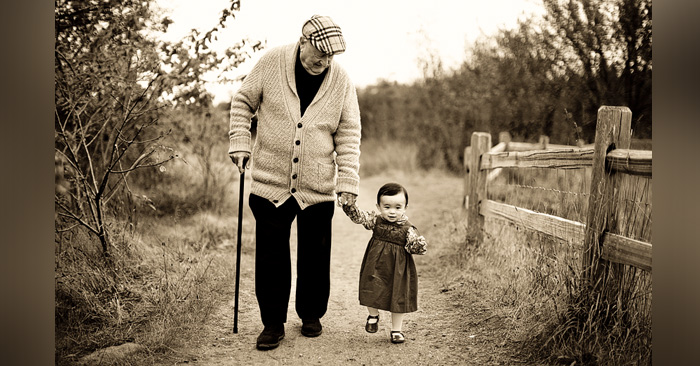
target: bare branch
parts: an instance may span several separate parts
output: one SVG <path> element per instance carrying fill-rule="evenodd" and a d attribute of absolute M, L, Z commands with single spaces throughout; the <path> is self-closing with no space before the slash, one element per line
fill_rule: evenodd
<path fill-rule="evenodd" d="M 81 217 L 73 212 L 61 202 L 59 198 L 55 196 L 55 202 L 64 212 L 57 212 L 58 215 L 71 219 L 77 222 L 82 226 L 83 226 L 95 234 L 99 234 L 99 231 L 81 218 Z"/>
<path fill-rule="evenodd" d="M 70 231 L 79 226 L 81 226 L 80 222 L 66 228 L 59 229 L 55 229 L 56 231 L 60 233 Z"/>
<path fill-rule="evenodd" d="M 132 193 L 128 183 L 127 176 L 126 174 L 121 174 L 120 177 L 121 179 L 111 187 L 108 187 L 108 192 L 105 196 L 104 201 L 106 205 L 114 196 L 118 192 L 117 187 L 118 189 L 119 185 L 123 183 L 129 193 Z M 122 167 L 122 163 L 120 160 L 119 165 L 120 169 Z"/>
<path fill-rule="evenodd" d="M 105 122 L 100 125 L 100 127 L 93 137 L 87 144 L 89 146 L 97 139 L 104 130 L 108 124 L 108 123 Z M 105 106 L 101 105 L 96 108 L 96 109 L 92 115 L 88 118 L 88 122 L 90 122 L 94 116 L 96 116 L 101 110 Z"/>
<path fill-rule="evenodd" d="M 88 160 L 88 164 L 89 172 L 93 184 L 95 189 L 98 187 L 96 178 L 95 177 L 94 166 L 92 160 L 91 153 L 86 143 L 86 133 L 84 127 L 80 118 L 78 117 L 76 120 L 81 131 L 81 134 L 79 138 L 79 142 L 82 146 L 85 152 L 86 159 Z"/>
<path fill-rule="evenodd" d="M 135 166 L 133 165 L 128 169 L 120 171 L 114 171 L 112 172 L 116 174 L 120 174 L 129 173 L 130 172 L 141 168 L 156 167 L 161 165 L 176 158 L 176 156 L 170 156 L 170 157 L 164 160 L 158 162 L 146 164 Z"/>

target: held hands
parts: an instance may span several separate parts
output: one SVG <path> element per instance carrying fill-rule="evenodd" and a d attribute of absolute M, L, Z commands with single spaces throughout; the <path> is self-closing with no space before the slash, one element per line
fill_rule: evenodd
<path fill-rule="evenodd" d="M 250 156 L 250 153 L 241 151 L 230 153 L 229 152 L 229 157 L 230 157 L 233 163 L 233 164 L 237 166 L 239 170 L 239 173 L 243 173 L 244 171 L 247 167 Z"/>
<path fill-rule="evenodd" d="M 337 201 L 337 205 L 340 207 L 347 205 L 354 205 L 356 201 L 356 195 L 346 192 L 342 192 L 338 193 Z"/>

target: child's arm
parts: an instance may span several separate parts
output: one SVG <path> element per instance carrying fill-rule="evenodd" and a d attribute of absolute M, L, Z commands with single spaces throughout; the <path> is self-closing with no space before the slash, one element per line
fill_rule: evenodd
<path fill-rule="evenodd" d="M 375 212 L 369 212 L 359 209 L 355 204 L 349 205 L 350 204 L 342 206 L 344 212 L 351 220 L 354 223 L 363 225 L 367 230 L 373 230 L 377 215 Z"/>
<path fill-rule="evenodd" d="M 407 232 L 406 243 L 405 247 L 406 251 L 412 254 L 417 254 L 421 255 L 426 253 L 427 249 L 427 241 L 423 236 L 419 235 L 415 227 L 410 227 Z"/>

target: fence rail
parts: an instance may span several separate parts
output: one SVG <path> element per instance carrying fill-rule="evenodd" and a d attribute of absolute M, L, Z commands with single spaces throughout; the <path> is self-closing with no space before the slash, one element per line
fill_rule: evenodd
<path fill-rule="evenodd" d="M 593 148 L 564 148 L 553 150 L 510 151 L 494 153 L 490 152 L 483 154 L 480 169 L 509 168 L 545 168 L 568 169 L 576 169 L 584 167 L 590 167 L 592 164 Z"/>
<path fill-rule="evenodd" d="M 607 154 L 606 160 L 610 165 L 612 170 L 617 172 L 651 177 L 652 175 L 652 151 L 623 149 L 616 149 Z"/>
<path fill-rule="evenodd" d="M 491 134 L 476 131 L 472 136 L 471 145 L 465 151 L 465 206 L 468 211 L 469 225 L 476 228 L 477 241 L 483 239 L 484 219 L 496 217 L 526 228 L 581 245 L 585 280 L 595 281 L 601 260 L 633 266 L 651 272 L 652 268 L 652 247 L 651 243 L 614 233 L 615 228 L 614 218 L 626 219 L 628 213 L 617 213 L 612 196 L 619 198 L 620 192 L 633 192 L 633 188 L 623 189 L 624 180 L 613 178 L 619 175 L 652 176 L 652 151 L 629 149 L 631 138 L 631 111 L 625 107 L 604 106 L 599 109 L 595 143 L 591 145 L 570 146 L 548 144 L 548 138 L 543 137 L 538 144 L 512 142 L 507 134 L 500 134 L 498 145 L 491 147 Z M 500 172 L 502 168 L 592 169 L 586 224 L 487 199 L 488 185 Z"/>
<path fill-rule="evenodd" d="M 582 244 L 585 232 L 585 224 L 575 221 L 548 214 L 536 212 L 531 210 L 490 200 L 485 200 L 480 207 L 480 214 L 487 218 L 497 218 L 504 219 L 528 229 L 540 232 L 560 239 Z"/>

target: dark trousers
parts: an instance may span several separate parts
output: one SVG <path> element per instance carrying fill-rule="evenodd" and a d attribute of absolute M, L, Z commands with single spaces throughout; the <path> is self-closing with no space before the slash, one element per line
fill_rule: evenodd
<path fill-rule="evenodd" d="M 263 324 L 267 327 L 286 323 L 291 287 L 291 276 L 290 239 L 291 225 L 296 216 L 298 237 L 297 260 L 296 311 L 300 319 L 309 319 L 320 318 L 326 313 L 330 291 L 330 268 L 332 219 L 334 212 L 334 202 L 324 202 L 310 206 L 302 211 L 293 196 L 284 203 L 279 208 L 263 197 L 251 194 L 249 198 L 249 204 L 256 221 L 255 290 Z"/>

